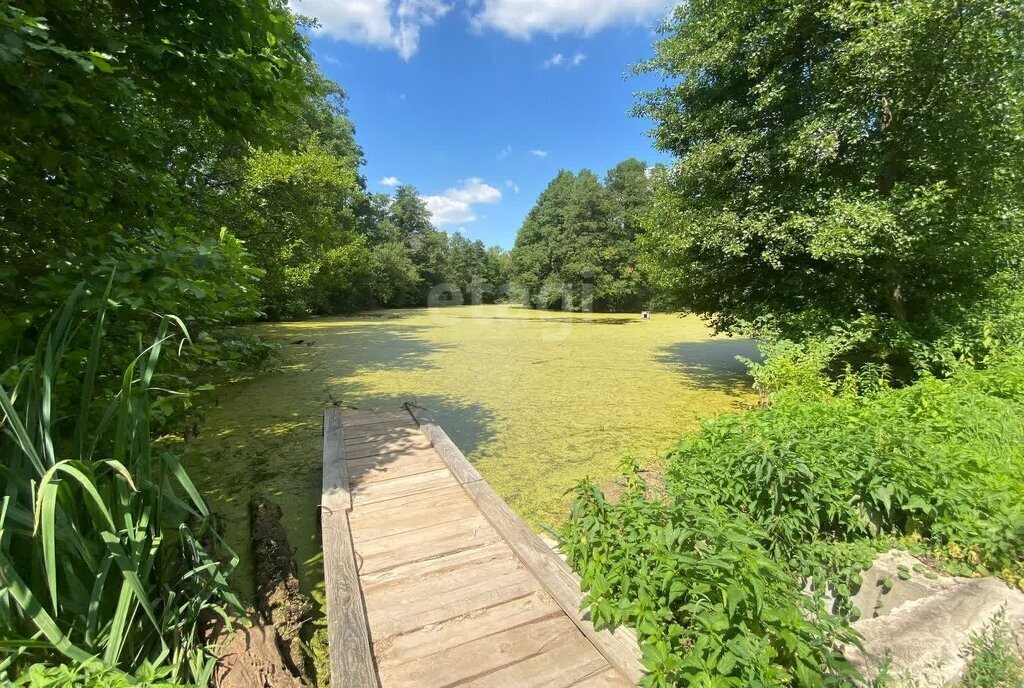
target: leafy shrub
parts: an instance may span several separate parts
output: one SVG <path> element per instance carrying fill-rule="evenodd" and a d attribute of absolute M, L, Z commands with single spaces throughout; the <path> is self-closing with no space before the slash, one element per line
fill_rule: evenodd
<path fill-rule="evenodd" d="M 0 516 L 0 645 L 7 655 L 0 662 L 0 671 L 12 672 L 30 663 L 72 660 L 80 665 L 96 663 L 129 671 L 149 665 L 170 667 L 170 677 L 206 683 L 214 664 L 199 640 L 197 630 L 203 615 L 245 614 L 225 581 L 230 568 L 213 559 L 199 538 L 215 537 L 207 507 L 174 454 L 159 451 L 152 441 L 154 399 L 159 400 L 157 365 L 164 347 L 170 346 L 169 321 L 163 318 L 154 342 L 138 351 L 120 378 L 121 387 L 109 395 L 97 377 L 105 364 L 106 299 L 101 300 L 91 328 L 75 320 L 84 287 L 80 286 L 41 335 L 34 356 L 7 373 L 12 384 L 0 386 L 0 493 L 4 494 Z M 84 347 L 77 342 L 80 335 L 88 336 Z"/>
<path fill-rule="evenodd" d="M 818 601 L 800 594 L 800 582 L 772 558 L 761 543 L 765 538 L 755 523 L 715 502 L 714 494 L 703 494 L 701 499 L 656 500 L 648 497 L 649 486 L 638 476 L 635 465 L 627 463 L 627 490 L 617 504 L 610 504 L 591 483 L 578 486 L 572 516 L 563 533 L 563 547 L 571 563 L 581 574 L 592 619 L 598 626 L 631 625 L 638 630 L 646 669 L 645 686 L 702 685 L 731 686 L 770 685 L 840 685 L 856 673 L 835 651 L 836 642 L 853 640 L 839 619 L 830 615 Z"/>
<path fill-rule="evenodd" d="M 1019 580 L 1024 556 L 1024 352 L 1013 350 L 991 358 L 983 370 L 960 366 L 948 380 L 927 377 L 903 390 L 879 385 L 867 393 L 854 376 L 839 384 L 814 382 L 810 391 L 781 387 L 771 406 L 713 419 L 669 453 L 664 494 L 656 494 L 627 463 L 627 492 L 613 505 L 589 482 L 578 487 L 571 518 L 563 530 L 563 548 L 582 577 L 592 615 L 597 624 L 631 624 L 642 640 L 650 685 L 816 685 L 849 681 L 852 673 L 832 654 L 838 640 L 849 640 L 845 601 L 859 584 L 859 571 L 871 563 L 877 546 L 900 538 L 959 561 L 963 569 L 998 572 L 1012 581 Z M 784 378 L 803 380 L 800 365 L 817 365 L 815 356 L 797 351 Z M 816 599 L 826 590 L 839 598 L 838 617 L 827 614 Z M 801 595 L 807 581 L 813 593 Z"/>
<path fill-rule="evenodd" d="M 770 408 L 715 419 L 669 454 L 668 490 L 678 499 L 691 494 L 713 493 L 721 502 L 753 519 L 764 531 L 775 556 L 789 558 L 818 541 L 841 541 L 887 534 L 920 536 L 941 547 L 953 543 L 973 552 L 976 562 L 1000 571 L 1024 556 L 1024 354 L 1014 351 L 982 371 L 961 366 L 949 380 L 923 379 L 911 387 L 861 396 L 849 394 L 817 399 L 780 396 Z"/>
<path fill-rule="evenodd" d="M 102 667 L 98 662 L 70 665 L 49 666 L 38 664 L 31 665 L 13 684 L 20 688 L 173 688 L 182 684 L 173 683 L 168 680 L 170 668 L 157 669 L 145 664 L 137 670 L 134 676 L 129 676 L 116 670 Z"/>
<path fill-rule="evenodd" d="M 1024 688 L 1024 667 L 1015 645 L 1013 632 L 1006 620 L 1005 610 L 1001 610 L 992 621 L 980 634 L 976 634 L 971 638 L 968 654 L 969 663 L 961 684 L 961 688 Z"/>

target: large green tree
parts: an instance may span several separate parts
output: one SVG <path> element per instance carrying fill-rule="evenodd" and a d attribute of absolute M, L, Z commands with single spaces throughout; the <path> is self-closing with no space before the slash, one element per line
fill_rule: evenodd
<path fill-rule="evenodd" d="M 91 287 L 82 303 L 94 306 L 111 272 L 117 271 L 112 296 L 144 321 L 151 312 L 176 312 L 197 329 L 255 313 L 254 275 L 240 248 L 212 208 L 225 186 L 221 160 L 253 146 L 278 146 L 283 121 L 293 118 L 307 95 L 305 41 L 282 0 L 190 0 L 164 4 L 110 1 L 27 0 L 0 4 L 0 350 L 10 355 L 18 337 L 32 332 L 63 300 L 76 282 L 86 278 Z M 117 319 L 121 327 L 133 327 L 127 312 Z"/>
<path fill-rule="evenodd" d="M 907 368 L 934 365 L 944 346 L 966 348 L 966 341 L 986 328 L 978 312 L 999 308 L 1008 292 L 1019 291 L 1024 163 L 1024 7 L 1000 0 L 913 0 L 836 3 L 814 0 L 780 3 L 763 0 L 693 0 L 679 6 L 665 26 L 654 57 L 640 68 L 664 76 L 665 85 L 644 95 L 637 112 L 654 120 L 657 146 L 679 158 L 670 172 L 660 175 L 660 189 L 646 242 L 661 281 L 677 306 L 710 316 L 718 327 L 732 331 L 745 325 L 793 338 L 805 338 L 834 327 L 856 328 L 869 336 L 861 354 Z"/>
<path fill-rule="evenodd" d="M 252 263 L 264 272 L 260 286 L 262 311 L 270 318 L 300 317 L 313 313 L 340 313 L 364 307 L 372 303 L 369 246 L 363 231 L 370 205 L 359 169 L 364 158 L 344 106 L 345 95 L 338 85 L 324 78 L 313 63 L 306 64 L 307 97 L 280 124 L 279 145 L 248 149 L 238 156 L 226 156 L 221 162 L 220 178 L 224 180 L 224 193 L 218 195 L 219 215 L 246 245 Z"/>
<path fill-rule="evenodd" d="M 512 273 L 524 299 L 532 305 L 545 308 L 558 307 L 569 309 L 625 310 L 638 308 L 646 302 L 647 294 L 646 283 L 637 269 L 636 233 L 641 209 L 649 205 L 651 196 L 644 163 L 631 158 L 610 170 L 605 184 L 591 171 L 583 170 L 578 174 L 563 170 L 551 181 L 529 213 L 518 233 L 512 255 Z"/>

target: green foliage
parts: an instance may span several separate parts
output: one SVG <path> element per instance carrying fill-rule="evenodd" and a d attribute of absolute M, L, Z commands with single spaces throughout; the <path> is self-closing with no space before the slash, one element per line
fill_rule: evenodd
<path fill-rule="evenodd" d="M 594 486 L 586 482 L 577 487 L 572 516 L 563 533 L 563 547 L 572 565 L 580 572 L 592 618 L 597 626 L 632 625 L 638 632 L 647 670 L 644 686 L 844 685 L 856 674 L 835 650 L 835 642 L 853 640 L 839 618 L 831 616 L 817 600 L 801 595 L 799 580 L 772 558 L 762 543 L 768 538 L 753 521 L 717 502 L 711 493 L 659 501 L 648 497 L 650 487 L 638 475 L 635 464 L 626 463 L 627 488 L 617 504 L 610 504 Z"/>
<path fill-rule="evenodd" d="M 640 219 L 652 199 L 646 164 L 630 158 L 609 171 L 604 184 L 588 169 L 577 174 L 561 171 L 541 195 L 520 229 L 512 253 L 512 275 L 528 304 L 543 308 L 560 307 L 569 310 L 634 310 L 646 304 L 651 295 L 643 272 L 637 269 L 638 249 L 635 241 Z"/>
<path fill-rule="evenodd" d="M 169 330 L 182 324 L 173 315 L 162 320 L 155 340 L 141 345 L 115 385 L 105 384 L 108 291 L 90 323 L 78 321 L 81 285 L 40 335 L 34 355 L 6 373 L 0 390 L 0 492 L 4 495 L 0 511 L 0 643 L 4 649 L 0 670 L 12 672 L 32 661 L 66 660 L 129 671 L 151 665 L 169 667 L 169 678 L 207 682 L 214 664 L 200 643 L 197 628 L 202 615 L 244 614 L 225 581 L 230 568 L 211 558 L 199 539 L 216 537 L 206 505 L 174 454 L 162 450 L 151 440 L 164 391 L 157 365 L 163 350 L 176 347 Z"/>
<path fill-rule="evenodd" d="M 366 286 L 369 257 L 365 239 L 360 230 L 367 203 L 364 180 L 357 173 L 363 155 L 354 138 L 354 129 L 344 108 L 344 92 L 309 63 L 304 71 L 308 93 L 293 119 L 282 122 L 284 144 L 252 149 L 238 160 L 227 158 L 221 175 L 229 180 L 226 191 L 218 201 L 225 223 L 236 228 L 254 264 L 265 272 L 260 284 L 263 312 L 272 319 L 300 317 L 313 313 L 325 314 L 350 311 L 367 305 L 371 289 Z"/>
<path fill-rule="evenodd" d="M 885 367 L 864 362 L 855 373 L 849 363 L 839 368 L 839 362 L 853 349 L 863 342 L 866 337 L 864 332 L 855 329 L 851 332 L 838 331 L 827 337 L 818 337 L 797 343 L 788 340 L 764 341 L 759 344 L 762 363 L 742 358 L 764 403 L 784 396 L 821 400 L 840 394 L 872 393 L 889 387 L 888 372 Z"/>
<path fill-rule="evenodd" d="M 1003 334 L 1020 338 L 1019 315 L 1009 324 L 1003 318 L 1008 297 L 1020 305 L 1024 178 L 1024 53 L 1020 50 L 1024 13 L 1019 3 L 996 0 L 831 3 L 815 0 L 788 3 L 698 0 L 680 5 L 665 26 L 654 56 L 639 69 L 664 76 L 664 85 L 644 95 L 637 112 L 654 120 L 657 145 L 679 158 L 670 171 L 661 175 L 645 244 L 655 276 L 676 306 L 709 316 L 719 328 L 730 331 L 750 327 L 799 341 L 836 327 L 857 327 L 869 334 L 851 358 L 889 363 L 898 379 L 912 378 L 913 370 L 945 371 L 957 358 L 981 360 Z"/>
<path fill-rule="evenodd" d="M 847 375 L 835 383 L 814 378 L 842 345 L 816 350 L 789 344 L 775 348 L 783 363 L 769 359 L 760 378 L 771 381 L 772 403 L 767 407 L 712 419 L 669 453 L 664 496 L 658 496 L 629 469 L 626 494 L 614 506 L 590 485 L 580 486 L 571 521 L 565 526 L 563 547 L 583 577 L 595 621 L 634 624 L 647 646 L 653 684 L 673 681 L 698 646 L 702 657 L 716 657 L 720 634 L 740 634 L 756 648 L 761 635 L 781 638 L 782 609 L 799 609 L 808 626 L 784 627 L 797 638 L 785 647 L 818 648 L 816 653 L 766 655 L 750 664 L 758 673 L 744 673 L 738 685 L 816 685 L 840 669 L 830 664 L 827 639 L 839 638 L 844 624 L 820 611 L 815 598 L 799 595 L 804 581 L 837 597 L 839 615 L 857 615 L 847 602 L 859 585 L 859 571 L 869 566 L 878 548 L 899 541 L 939 556 L 962 572 L 996 573 L 1019 586 L 1024 550 L 1024 352 L 1012 349 L 992 358 L 983 370 L 960 365 L 947 380 L 926 377 L 911 386 L 892 390 L 876 379 Z M 704 664 L 704 683 L 736 678 L 737 664 Z M 694 595 L 721 623 L 694 623 Z M 728 606 L 738 598 L 749 601 L 755 585 L 761 587 L 762 607 Z"/>
<path fill-rule="evenodd" d="M 962 556 L 997 572 L 1024 558 L 1024 449 L 1024 354 L 1012 351 L 983 371 L 961 366 L 949 380 L 926 378 L 907 388 L 860 395 L 845 392 L 835 396 L 779 395 L 770 407 L 735 416 L 723 416 L 706 423 L 701 433 L 683 442 L 671 454 L 667 479 L 674 495 L 710 492 L 722 503 L 748 514 L 769 536 L 767 544 L 780 559 L 806 554 L 816 541 L 848 541 L 885 534 L 919 536 L 936 547 L 954 544 L 964 550 Z"/>
<path fill-rule="evenodd" d="M 198 0 L 156 7 L 99 2 L 37 2 L 29 0 L 0 6 L 0 175 L 5 191 L 0 197 L 0 347 L 7 355 L 23 333 L 38 330 L 85 273 L 102 275 L 92 293 L 100 293 L 113 261 L 130 263 L 119 267 L 119 280 L 133 282 L 131 298 L 139 309 L 177 313 L 196 330 L 205 329 L 212 318 L 227 323 L 237 316 L 250 317 L 254 306 L 252 276 L 215 207 L 224 187 L 222 162 L 249 146 L 267 146 L 278 140 L 281 119 L 289 118 L 305 96 L 305 44 L 284 4 L 276 0 L 209 2 Z M 111 331 L 109 337 L 133 343 L 136 327 L 130 318 L 117 320 L 130 331 Z"/>
<path fill-rule="evenodd" d="M 254 261 L 265 273 L 260 285 L 267 315 L 272 318 L 301 316 L 311 312 L 330 312 L 331 293 L 343 286 L 329 283 L 335 278 L 345 278 L 350 255 L 361 250 L 360 263 L 366 262 L 363 240 L 354 229 L 353 197 L 360 193 L 354 162 L 334 155 L 326 144 L 312 136 L 296 150 L 254 151 L 245 161 L 244 181 L 236 199 L 240 215 L 235 224 L 245 228 L 240 234 Z"/>
<path fill-rule="evenodd" d="M 507 254 L 497 247 L 486 248 L 482 241 L 470 241 L 458 233 L 450 235 L 432 226 L 430 212 L 414 187 L 402 184 L 396 190 L 393 198 L 379 195 L 371 199 L 371 213 L 363 229 L 373 247 L 370 263 L 369 290 L 377 305 L 393 306 L 430 305 L 431 297 L 449 294 L 455 303 L 492 303 L 503 295 L 503 288 L 507 279 Z"/>
<path fill-rule="evenodd" d="M 1020 648 L 1015 644 L 1013 631 L 1006 620 L 1004 610 L 999 612 L 980 634 L 973 635 L 970 642 L 968 658 L 968 667 L 960 684 L 961 688 L 1024 688 L 1024 666 L 1020 654 Z"/>
<path fill-rule="evenodd" d="M 370 296 L 382 306 L 394 306 L 402 304 L 409 294 L 413 293 L 419 281 L 418 271 L 403 244 L 396 242 L 388 242 L 374 246 L 369 256 L 370 288 Z"/>
<path fill-rule="evenodd" d="M 147 664 L 139 668 L 133 676 L 128 676 L 116 670 L 103 667 L 97 663 L 87 663 L 74 666 L 65 665 L 49 666 L 38 664 L 32 665 L 12 684 L 20 688 L 172 688 L 183 684 L 169 682 L 169 668 L 155 669 Z"/>

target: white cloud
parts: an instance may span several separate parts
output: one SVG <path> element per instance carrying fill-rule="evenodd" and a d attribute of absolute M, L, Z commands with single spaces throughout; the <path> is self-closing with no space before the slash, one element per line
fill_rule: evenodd
<path fill-rule="evenodd" d="M 452 198 L 469 203 L 493 203 L 501 200 L 502 195 L 500 190 L 492 186 L 487 184 L 481 178 L 470 178 L 463 181 L 461 186 L 450 189 L 445 193 Z"/>
<path fill-rule="evenodd" d="M 511 154 L 512 150 L 512 146 L 507 144 L 498 154 L 498 159 L 507 157 Z"/>
<path fill-rule="evenodd" d="M 445 195 L 432 195 L 423 197 L 428 210 L 431 214 L 433 224 L 443 226 L 458 223 L 467 223 L 475 221 L 476 217 L 471 206 L 467 203 L 450 198 Z"/>
<path fill-rule="evenodd" d="M 586 59 L 586 55 L 580 52 L 578 52 L 570 58 L 559 52 L 554 55 L 543 62 L 543 68 L 564 67 L 568 68 L 577 67 Z"/>
<path fill-rule="evenodd" d="M 539 158 L 543 158 L 547 157 L 548 153 L 546 150 L 540 149 L 530 149 L 530 154 L 535 156 Z"/>
<path fill-rule="evenodd" d="M 517 38 L 526 39 L 537 33 L 557 35 L 567 33 L 580 33 L 589 35 L 609 26 L 619 24 L 649 25 L 658 18 L 666 15 L 669 9 L 677 3 L 672 0 L 481 0 L 471 21 L 475 27 L 495 29 Z"/>
<path fill-rule="evenodd" d="M 398 21 L 398 25 L 396 37 L 396 46 L 402 59 L 408 60 L 417 52 L 419 44 L 419 36 L 421 27 L 429 27 L 446 14 L 452 8 L 441 0 L 400 0 L 396 13 Z"/>
<path fill-rule="evenodd" d="M 512 180 L 507 180 L 505 183 L 506 187 L 507 187 L 517 194 L 521 191 L 519 185 Z"/>
<path fill-rule="evenodd" d="M 543 66 L 546 68 L 557 67 L 562 65 L 565 63 L 565 59 L 562 53 L 558 52 L 550 58 L 544 61 Z"/>
<path fill-rule="evenodd" d="M 317 31 L 339 40 L 385 48 L 395 49 L 404 60 L 408 60 L 418 51 L 421 28 L 430 26 L 450 11 L 451 6 L 442 0 L 289 0 L 292 9 L 301 14 L 315 17 L 320 25 Z"/>
<path fill-rule="evenodd" d="M 457 186 L 448 189 L 443 194 L 424 196 L 423 199 L 432 216 L 433 223 L 441 226 L 470 223 L 478 219 L 472 206 L 476 204 L 496 203 L 502 199 L 501 191 L 495 187 L 485 183 L 482 179 L 474 177 L 464 180 Z"/>
<path fill-rule="evenodd" d="M 395 187 L 401 185 L 401 181 L 397 177 L 393 176 L 386 176 L 379 181 L 379 185 L 387 187 Z"/>

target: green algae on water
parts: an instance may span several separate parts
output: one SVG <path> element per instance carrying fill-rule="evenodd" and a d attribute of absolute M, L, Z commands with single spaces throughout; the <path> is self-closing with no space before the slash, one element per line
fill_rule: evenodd
<path fill-rule="evenodd" d="M 279 371 L 223 386 L 213 393 L 203 434 L 187 447 L 191 471 L 225 520 L 226 536 L 243 560 L 239 578 L 243 586 L 251 573 L 246 506 L 253 490 L 263 491 L 283 508 L 290 543 L 296 548 L 304 586 L 316 596 L 322 596 L 317 511 L 321 490 L 321 416 L 327 405 L 397 408 L 407 400 L 428 408 L 490 484 L 533 526 L 561 524 L 568 505 L 567 491 L 584 476 L 602 482 L 613 480 L 620 460 L 627 452 L 658 469 L 664 452 L 681 434 L 695 429 L 703 419 L 750 405 L 756 400 L 737 355 L 757 356 L 752 341 L 714 336 L 698 318 L 656 314 L 650 321 L 635 314 L 571 314 L 497 305 L 391 311 L 349 317 L 260 325 L 257 332 L 284 345 L 284 364 Z"/>

